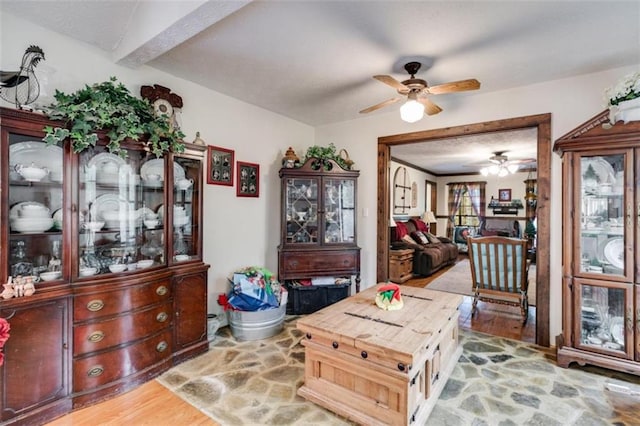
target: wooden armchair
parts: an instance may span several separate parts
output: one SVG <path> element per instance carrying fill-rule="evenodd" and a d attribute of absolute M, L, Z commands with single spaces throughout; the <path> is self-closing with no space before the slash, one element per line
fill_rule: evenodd
<path fill-rule="evenodd" d="M 528 320 L 528 270 L 529 264 L 527 258 L 527 240 L 509 237 L 492 236 L 488 237 L 468 237 L 469 258 L 471 267 L 472 283 L 474 290 L 474 298 L 472 310 L 472 316 L 476 310 L 478 300 L 489 302 L 520 306 L 523 324 Z"/>

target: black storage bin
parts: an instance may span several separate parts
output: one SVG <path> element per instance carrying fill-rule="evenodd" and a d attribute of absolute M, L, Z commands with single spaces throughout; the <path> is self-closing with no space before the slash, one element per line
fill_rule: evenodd
<path fill-rule="evenodd" d="M 349 296 L 351 283 L 328 285 L 314 286 L 292 286 L 287 284 L 288 294 L 286 313 L 295 315 L 304 314 L 309 314 L 317 311 Z"/>

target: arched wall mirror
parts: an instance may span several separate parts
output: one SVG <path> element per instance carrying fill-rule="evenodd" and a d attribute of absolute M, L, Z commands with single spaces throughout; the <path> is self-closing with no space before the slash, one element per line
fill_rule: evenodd
<path fill-rule="evenodd" d="M 536 311 L 536 343 L 543 346 L 550 346 L 549 327 L 549 225 L 550 215 L 548 203 L 550 187 L 551 161 L 551 114 L 539 114 L 541 115 L 528 116 L 418 132 L 382 137 L 378 139 L 378 196 L 377 217 L 378 221 L 377 258 L 377 282 L 387 281 L 389 270 L 389 219 L 392 213 L 391 208 L 393 194 L 390 176 L 391 147 L 401 145 L 434 142 L 457 136 L 482 135 L 521 129 L 534 129 L 537 141 L 537 199 L 536 206 L 537 228 L 537 261 L 536 296 L 537 300 Z"/>

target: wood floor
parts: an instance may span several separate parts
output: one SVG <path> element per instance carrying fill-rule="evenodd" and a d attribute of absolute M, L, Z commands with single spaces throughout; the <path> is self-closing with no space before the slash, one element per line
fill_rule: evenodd
<path fill-rule="evenodd" d="M 463 296 L 463 302 L 460 308 L 459 328 L 463 330 L 471 330 L 535 344 L 536 320 L 536 307 L 529 306 L 529 315 L 527 323 L 523 326 L 519 307 L 491 303 L 479 302 L 476 314 L 471 316 L 473 297 Z M 421 277 L 412 279 L 402 284 L 404 286 L 418 287 L 423 288 L 447 271 L 450 267 L 440 270 L 428 277 Z"/>
<path fill-rule="evenodd" d="M 185 402 L 156 381 L 152 380 L 134 390 L 102 403 L 71 413 L 48 424 L 48 426 L 118 426 L 123 425 L 148 426 L 219 425 L 189 404 Z M 529 307 L 529 319 L 526 326 L 522 326 L 519 308 L 515 307 L 479 302 L 478 311 L 472 318 L 471 314 L 472 298 L 465 296 L 461 306 L 459 324 L 461 329 L 472 330 L 512 339 L 535 343 L 535 307 Z M 447 270 L 443 269 L 429 277 L 423 277 L 404 282 L 404 286 L 424 287 Z"/>
<path fill-rule="evenodd" d="M 79 410 L 48 423 L 47 426 L 121 426 L 125 425 L 138 426 L 209 426 L 218 424 L 189 404 L 177 396 L 155 380 L 151 380 L 136 389 L 96 405 Z"/>

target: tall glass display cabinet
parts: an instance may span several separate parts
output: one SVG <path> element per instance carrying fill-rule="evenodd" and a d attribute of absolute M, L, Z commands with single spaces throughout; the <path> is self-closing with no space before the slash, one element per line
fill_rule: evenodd
<path fill-rule="evenodd" d="M 618 123 L 611 127 L 607 110 L 558 140 L 554 149 L 563 157 L 563 185 L 566 189 L 563 202 L 563 333 L 557 339 L 558 364 L 567 367 L 570 363 L 591 364 L 640 375 L 640 228 L 640 203 L 636 198 L 640 167 L 640 122 Z"/>
<path fill-rule="evenodd" d="M 45 125 L 57 126 L 40 114 L 2 108 L 0 112 L 2 123 L 0 151 L 0 216 L 0 279 L 4 285 L 0 306 L 0 316 L 10 323 L 10 336 L 3 349 L 4 363 L 0 368 L 0 421 L 9 424 L 40 422 L 129 389 L 159 374 L 175 364 L 207 350 L 207 265 L 202 262 L 202 186 L 205 147 L 186 143 L 186 151 L 155 158 L 141 143 L 125 142 L 126 156 L 114 155 L 106 150 L 104 141 L 79 153 L 73 153 L 70 145 L 50 146 L 42 141 Z"/>
<path fill-rule="evenodd" d="M 335 161 L 311 158 L 299 167 L 281 169 L 281 243 L 279 247 L 278 277 L 282 280 L 308 279 L 316 277 L 354 277 L 356 292 L 360 290 L 360 249 L 357 245 L 356 231 L 357 213 L 357 179 L 360 172 L 342 169 Z"/>

